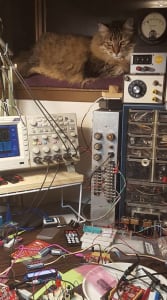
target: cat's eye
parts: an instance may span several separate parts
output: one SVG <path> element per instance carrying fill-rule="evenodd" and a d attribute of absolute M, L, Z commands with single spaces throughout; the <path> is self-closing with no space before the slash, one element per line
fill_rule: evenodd
<path fill-rule="evenodd" d="M 125 46 L 126 45 L 126 41 L 120 41 L 119 45 L 120 43 L 120 46 Z"/>

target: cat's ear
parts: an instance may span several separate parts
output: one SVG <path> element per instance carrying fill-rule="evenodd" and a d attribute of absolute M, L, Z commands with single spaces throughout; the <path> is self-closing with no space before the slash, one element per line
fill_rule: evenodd
<path fill-rule="evenodd" d="M 109 28 L 105 25 L 101 23 L 99 23 L 98 26 L 98 32 L 103 36 L 107 34 L 108 32 L 109 34 Z"/>
<path fill-rule="evenodd" d="M 134 19 L 133 18 L 129 18 L 124 22 L 123 27 L 124 29 L 128 31 L 133 31 L 134 29 Z"/>

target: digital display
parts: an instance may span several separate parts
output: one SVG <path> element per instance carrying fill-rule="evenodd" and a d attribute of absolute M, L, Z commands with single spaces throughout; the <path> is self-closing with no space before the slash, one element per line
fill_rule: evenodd
<path fill-rule="evenodd" d="M 142 55 L 134 55 L 133 58 L 133 64 L 137 64 L 138 65 L 143 64 L 141 65 L 146 64 L 148 65 L 152 64 L 152 55 L 146 55 L 140 54 Z"/>
<path fill-rule="evenodd" d="M 13 125 L 0 125 L 0 158 L 11 157 L 19 156 L 20 155 L 19 146 L 18 136 L 17 125 Z"/>
<path fill-rule="evenodd" d="M 9 129 L 7 128 L 0 128 L 0 142 L 8 141 L 10 137 L 9 133 Z"/>

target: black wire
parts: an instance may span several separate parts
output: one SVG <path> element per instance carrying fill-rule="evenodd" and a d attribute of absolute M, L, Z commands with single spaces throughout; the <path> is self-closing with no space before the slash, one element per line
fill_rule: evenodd
<path fill-rule="evenodd" d="M 49 185 L 48 187 L 47 185 L 47 189 L 44 192 L 42 196 L 38 202 L 35 207 L 36 210 L 44 200 L 45 199 L 47 194 L 52 186 L 53 183 L 56 177 L 59 170 L 60 165 L 58 163 L 58 166 L 52 179 Z M 29 209 L 33 208 L 33 206 L 36 200 L 39 193 L 39 191 L 40 193 L 46 180 L 49 172 L 49 168 L 48 167 L 47 174 L 46 172 L 44 180 L 40 188 L 40 190 L 38 190 L 35 196 L 30 208 Z M 30 220 L 28 217 L 28 221 Z"/>
<path fill-rule="evenodd" d="M 119 295 L 119 291 L 120 287 L 123 282 L 127 282 L 128 281 L 127 278 L 130 274 L 131 276 L 132 271 L 138 266 L 140 261 L 140 257 L 136 254 L 137 261 L 131 264 L 123 273 L 123 274 L 119 280 L 116 286 L 115 293 L 117 293 L 118 297 L 120 297 Z"/>
<path fill-rule="evenodd" d="M 34 103 L 38 102 L 42 108 L 49 116 L 55 124 L 59 129 L 65 136 L 68 140 L 74 149 L 77 155 L 77 150 L 74 145 L 64 131 L 54 119 L 52 115 L 49 113 L 41 102 L 42 101 L 37 100 L 33 100 L 36 102 Z M 63 140 L 61 141 L 64 143 L 65 147 L 66 145 Z M 66 148 L 67 150 L 68 152 L 68 148 Z"/>
<path fill-rule="evenodd" d="M 30 88 L 22 76 L 17 69 L 18 68 L 15 68 L 11 60 L 8 56 L 8 53 L 5 53 L 7 54 L 2 56 L 5 58 L 7 65 L 10 65 L 8 66 L 12 67 L 13 71 L 25 89 L 27 93 L 34 102 L 38 107 L 39 109 L 45 117 L 49 123 L 50 125 L 54 130 L 57 134 L 64 145 L 66 149 L 67 153 L 69 150 L 66 144 L 59 133 L 59 132 L 56 131 L 55 128 L 48 118 L 49 115 L 50 118 L 54 123 L 64 135 L 68 140 L 69 142 L 72 146 L 75 151 L 76 155 L 77 154 L 77 150 L 76 148 L 70 139 L 66 134 L 65 132 L 54 119 L 50 113 L 47 110 L 41 102 L 40 100 L 35 100 L 31 92 Z M 48 114 L 48 116 L 47 115 L 45 114 Z"/>
<path fill-rule="evenodd" d="M 6 100 L 7 98 L 5 94 L 5 89 L 4 82 L 2 76 L 2 71 L 0 74 L 1 87 L 2 91 L 2 97 L 1 101 L 3 104 L 3 110 L 5 111 L 6 115 L 9 115 L 9 113 Z"/>
<path fill-rule="evenodd" d="M 53 177 L 51 182 L 47 188 L 48 189 L 44 191 L 43 196 L 44 197 L 41 197 L 35 208 L 37 209 L 43 200 L 45 199 L 48 192 L 50 188 L 51 188 L 54 181 L 56 177 L 59 170 L 59 165 L 60 167 L 59 163 L 58 166 Z"/>
<path fill-rule="evenodd" d="M 49 115 L 50 118 L 59 129 L 64 135 L 68 140 L 72 146 L 76 153 L 77 155 L 77 150 L 72 142 L 68 136 L 65 132 L 59 125 L 55 120 L 52 115 L 53 114 L 50 114 L 41 102 L 40 100 L 34 99 L 34 98 L 31 92 L 30 88 L 24 79 L 18 71 L 18 70 L 14 68 L 13 70 L 25 89 L 27 93 L 34 102 L 45 117 L 46 118 L 50 125 L 53 129 L 58 135 L 60 139 L 64 145 L 66 149 L 67 153 L 69 150 L 66 144 L 59 133 L 55 128 L 51 122 L 48 118 Z M 10 62 L 10 65 L 12 65 L 12 62 Z M 45 114 L 48 114 L 48 117 L 47 115 Z"/>
<path fill-rule="evenodd" d="M 31 202 L 31 205 L 29 209 L 33 208 L 33 204 L 34 205 L 36 200 L 44 185 L 46 181 L 49 171 L 49 164 L 48 164 L 44 178 L 42 183 L 40 187 L 36 193 L 35 194 Z M 33 215 L 28 215 L 28 216 L 25 220 L 25 217 L 23 218 L 22 219 L 19 223 L 20 225 L 20 227 L 25 227 L 28 223 L 32 216 Z"/>

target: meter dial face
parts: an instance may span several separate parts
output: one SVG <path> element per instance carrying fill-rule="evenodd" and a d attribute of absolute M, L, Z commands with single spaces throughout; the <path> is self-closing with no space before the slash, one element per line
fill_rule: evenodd
<path fill-rule="evenodd" d="M 142 38 L 149 43 L 157 43 L 161 41 L 163 39 L 167 29 L 167 23 L 166 19 L 161 13 L 157 12 L 153 12 L 148 14 L 143 18 L 143 19 L 140 24 L 140 28 L 139 28 L 141 35 Z"/>

